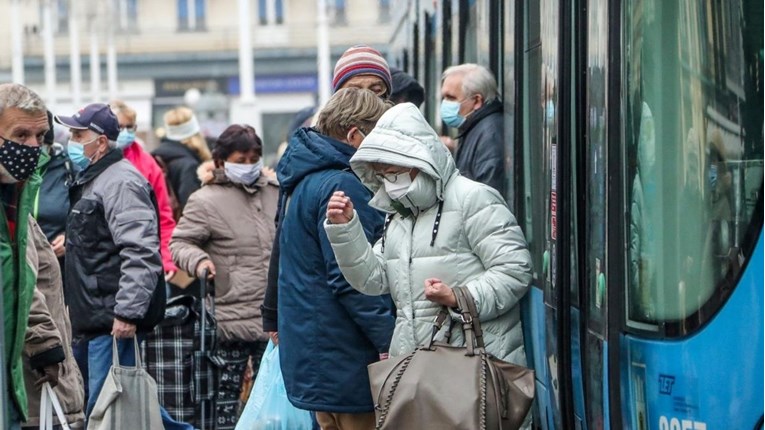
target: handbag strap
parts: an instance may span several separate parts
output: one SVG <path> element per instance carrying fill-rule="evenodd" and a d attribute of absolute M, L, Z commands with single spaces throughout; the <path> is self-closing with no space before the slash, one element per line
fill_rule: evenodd
<path fill-rule="evenodd" d="M 39 430 L 51 430 L 53 426 L 52 423 L 52 415 L 51 404 L 50 400 L 48 396 L 48 392 L 44 387 L 41 391 L 41 396 L 39 414 Z"/>
<path fill-rule="evenodd" d="M 474 300 L 472 295 L 466 287 L 455 287 L 453 290 L 455 294 L 462 319 L 465 336 L 466 346 L 468 349 L 468 355 L 475 355 L 474 348 L 478 348 L 479 352 L 483 352 L 485 347 L 483 338 L 483 334 Z"/>
<path fill-rule="evenodd" d="M 426 345 L 426 349 L 432 349 L 432 346 L 438 333 L 442 328 L 445 322 L 449 317 L 449 312 L 447 307 L 443 306 L 440 310 L 435 319 L 433 324 L 432 333 Z M 450 330 L 446 334 L 446 342 L 448 343 L 450 335 L 451 327 L 451 320 L 450 322 Z"/>
<path fill-rule="evenodd" d="M 135 363 L 136 368 L 142 368 L 142 364 L 140 354 L 139 344 L 138 343 L 137 336 L 133 336 L 134 345 Z M 113 367 L 120 367 L 119 358 L 119 353 L 117 345 L 117 338 L 112 335 L 113 343 Z"/>
<path fill-rule="evenodd" d="M 43 386 L 44 391 L 48 393 L 48 399 L 51 405 L 52 405 L 58 419 L 59 423 L 63 430 L 70 430 L 70 427 L 68 423 L 57 395 L 51 386 L 49 382 L 45 382 Z M 48 413 L 49 416 L 53 414 Z"/>

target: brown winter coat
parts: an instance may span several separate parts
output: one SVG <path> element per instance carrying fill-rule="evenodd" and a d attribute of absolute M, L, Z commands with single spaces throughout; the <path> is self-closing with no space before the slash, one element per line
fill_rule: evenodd
<path fill-rule="evenodd" d="M 29 363 L 40 354 L 63 347 L 64 360 L 59 369 L 59 381 L 54 390 L 58 397 L 69 424 L 84 423 L 84 389 L 82 376 L 72 354 L 71 343 L 71 329 L 68 311 L 64 304 L 62 278 L 58 261 L 53 250 L 36 222 L 30 221 L 29 232 L 34 245 L 27 247 L 28 256 L 37 260 L 37 264 L 31 267 L 37 267 L 37 281 L 31 308 L 25 341 L 25 351 L 28 358 L 24 360 L 24 374 L 25 384 L 28 395 L 29 418 L 25 426 L 39 426 L 40 403 L 40 391 L 34 387 L 34 383 L 40 376 Z M 58 424 L 58 420 L 54 415 L 54 424 Z"/>
<path fill-rule="evenodd" d="M 200 171 L 203 187 L 191 195 L 173 234 L 170 247 L 174 262 L 183 270 L 195 275 L 198 264 L 206 259 L 210 259 L 216 267 L 215 290 L 215 310 L 220 338 L 222 342 L 267 340 L 267 336 L 263 333 L 260 308 L 265 294 L 268 265 L 275 233 L 275 219 L 278 197 L 278 184 L 272 179 L 262 176 L 250 188 L 230 182 L 222 169 L 213 169 L 203 167 Z"/>

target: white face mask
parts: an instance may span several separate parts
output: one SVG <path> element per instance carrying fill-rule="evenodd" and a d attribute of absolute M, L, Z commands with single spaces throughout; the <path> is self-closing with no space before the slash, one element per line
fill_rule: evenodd
<path fill-rule="evenodd" d="M 405 174 L 398 175 L 395 182 L 391 181 L 386 178 L 383 178 L 383 182 L 385 190 L 389 197 L 393 200 L 397 200 L 406 195 L 413 181 L 407 171 Z"/>
<path fill-rule="evenodd" d="M 225 174 L 232 182 L 247 185 L 251 185 L 260 177 L 263 165 L 262 157 L 256 164 L 244 164 L 225 162 L 224 165 Z"/>

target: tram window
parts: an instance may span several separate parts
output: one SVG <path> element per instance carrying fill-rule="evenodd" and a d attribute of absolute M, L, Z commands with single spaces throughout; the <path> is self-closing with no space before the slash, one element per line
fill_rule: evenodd
<path fill-rule="evenodd" d="M 604 2 L 591 2 L 588 11 L 588 23 L 587 90 L 587 171 L 589 175 L 587 182 L 587 235 L 589 239 L 587 262 L 587 281 L 590 322 L 597 325 L 597 331 L 605 335 L 606 284 L 605 267 L 606 245 L 606 177 L 605 166 L 606 128 L 606 107 L 607 21 L 607 10 Z"/>
<path fill-rule="evenodd" d="M 741 1 L 715 3 L 695 2 L 666 2 L 631 0 L 623 8 L 625 50 L 623 72 L 625 102 L 626 204 L 629 209 L 628 248 L 629 273 L 627 302 L 628 322 L 634 327 L 647 328 L 661 324 L 679 323 L 679 335 L 703 323 L 728 294 L 751 250 L 748 239 L 760 232 L 761 220 L 754 209 L 761 197 L 763 176 L 762 117 L 762 56 L 761 17 L 753 18 L 742 15 Z M 747 19 L 759 19 L 759 34 L 747 28 Z"/>
<path fill-rule="evenodd" d="M 545 236 L 546 200 L 543 196 L 547 194 L 544 188 L 546 166 L 543 153 L 541 128 L 543 119 L 542 83 L 541 76 L 542 54 L 540 34 L 540 15 L 537 1 L 530 1 L 524 17 L 526 32 L 523 44 L 524 57 L 522 62 L 524 82 L 521 86 L 522 95 L 523 159 L 524 188 L 523 193 L 525 214 L 523 228 L 533 260 L 534 282 L 540 288 L 544 286 L 549 270 L 549 255 L 545 252 L 546 244 Z"/>

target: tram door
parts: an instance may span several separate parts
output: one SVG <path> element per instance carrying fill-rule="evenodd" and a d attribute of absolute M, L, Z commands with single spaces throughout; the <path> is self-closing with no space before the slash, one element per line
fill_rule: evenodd
<path fill-rule="evenodd" d="M 568 419 L 564 415 L 569 408 L 570 369 L 568 363 L 568 303 L 570 282 L 560 268 L 568 264 L 570 252 L 561 247 L 566 243 L 560 226 L 567 224 L 560 207 L 561 198 L 567 183 L 561 177 L 561 142 L 561 122 L 562 83 L 560 76 L 560 0 L 526 0 L 519 14 L 522 30 L 519 99 L 519 125 L 520 133 L 516 135 L 522 143 L 523 166 L 519 181 L 522 185 L 522 193 L 516 192 L 516 200 L 532 258 L 534 279 L 525 310 L 524 321 L 530 360 L 537 373 L 537 405 L 535 411 L 535 423 L 543 429 L 568 429 Z"/>
<path fill-rule="evenodd" d="M 616 374 L 609 371 L 609 363 L 614 367 L 617 363 L 609 361 L 609 347 L 619 348 L 608 343 L 609 313 L 607 283 L 607 266 L 609 254 L 606 250 L 608 225 L 606 201 L 607 185 L 607 115 L 609 31 L 609 2 L 605 0 L 588 0 L 586 11 L 580 16 L 584 23 L 586 41 L 580 48 L 585 55 L 581 62 L 584 79 L 583 112 L 581 127 L 584 131 L 582 142 L 583 151 L 580 155 L 581 177 L 586 178 L 586 185 L 583 189 L 584 206 L 579 212 L 581 219 L 580 228 L 583 232 L 580 267 L 581 329 L 582 333 L 581 356 L 581 386 L 584 410 L 583 427 L 592 430 L 609 429 L 609 375 Z M 611 388 L 618 389 L 618 381 L 614 381 Z"/>

